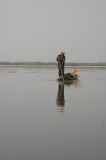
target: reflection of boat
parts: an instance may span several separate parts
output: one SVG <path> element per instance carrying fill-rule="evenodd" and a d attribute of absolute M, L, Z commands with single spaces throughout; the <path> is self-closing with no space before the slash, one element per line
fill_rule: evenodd
<path fill-rule="evenodd" d="M 63 74 L 65 75 L 60 77 L 59 76 L 58 81 L 64 81 L 62 80 L 67 81 L 78 79 L 78 78 L 81 74 L 82 73 L 82 69 L 76 69 L 76 70 L 70 73 Z"/>
<path fill-rule="evenodd" d="M 64 80 L 64 85 L 67 86 L 75 86 L 77 88 L 81 88 L 82 86 L 81 82 L 79 81 L 81 80 L 75 79 L 77 80 L 65 81 Z"/>

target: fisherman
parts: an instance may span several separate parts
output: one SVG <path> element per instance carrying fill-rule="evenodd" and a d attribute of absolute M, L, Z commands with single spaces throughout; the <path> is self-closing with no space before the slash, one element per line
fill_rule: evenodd
<path fill-rule="evenodd" d="M 61 51 L 61 54 L 58 55 L 56 59 L 57 63 L 58 62 L 59 76 L 60 78 L 60 76 L 64 76 L 64 68 L 65 62 L 65 58 L 64 53 L 65 55 L 65 51 Z"/>

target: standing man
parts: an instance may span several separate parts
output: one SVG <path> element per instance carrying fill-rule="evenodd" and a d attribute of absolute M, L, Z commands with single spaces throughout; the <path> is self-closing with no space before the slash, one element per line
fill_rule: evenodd
<path fill-rule="evenodd" d="M 57 63 L 58 62 L 59 76 L 60 78 L 60 76 L 64 76 L 64 68 L 65 62 L 65 58 L 64 53 L 65 55 L 65 51 L 61 51 L 61 54 L 58 55 L 56 59 Z"/>

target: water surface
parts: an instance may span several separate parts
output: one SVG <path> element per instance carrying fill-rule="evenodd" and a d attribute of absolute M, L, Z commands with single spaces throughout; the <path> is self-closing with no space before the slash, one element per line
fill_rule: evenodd
<path fill-rule="evenodd" d="M 105 160 L 106 158 L 106 68 L 101 69 L 91 68 L 84 68 L 82 74 L 77 81 L 70 82 L 66 83 L 60 83 L 56 81 L 58 72 L 56 68 L 15 67 L 11 67 L 1 66 L 0 69 L 0 160 L 55 160 L 95 160 Z M 73 71 L 75 68 L 66 68 L 65 72 Z"/>

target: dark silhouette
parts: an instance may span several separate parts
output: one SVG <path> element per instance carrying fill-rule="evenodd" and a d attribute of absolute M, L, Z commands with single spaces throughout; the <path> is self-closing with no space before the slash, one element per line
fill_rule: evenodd
<path fill-rule="evenodd" d="M 61 84 L 59 81 L 58 90 L 57 101 L 56 101 L 58 106 L 61 107 L 61 112 L 64 112 L 65 101 L 64 96 L 64 83 L 62 82 Z"/>
<path fill-rule="evenodd" d="M 65 55 L 64 57 L 65 51 L 61 51 L 61 54 L 58 55 L 56 59 L 56 60 L 58 63 L 59 77 L 62 76 L 64 76 L 64 71 L 65 59 Z"/>
<path fill-rule="evenodd" d="M 80 88 L 78 89 L 82 88 L 82 85 L 80 81 L 78 80 L 74 80 L 70 82 L 62 82 L 64 81 L 59 82 L 58 86 L 58 90 L 56 102 L 57 106 L 60 107 L 60 112 L 64 112 L 65 102 L 64 90 L 64 86 L 67 87 L 74 86 L 76 88 Z"/>

